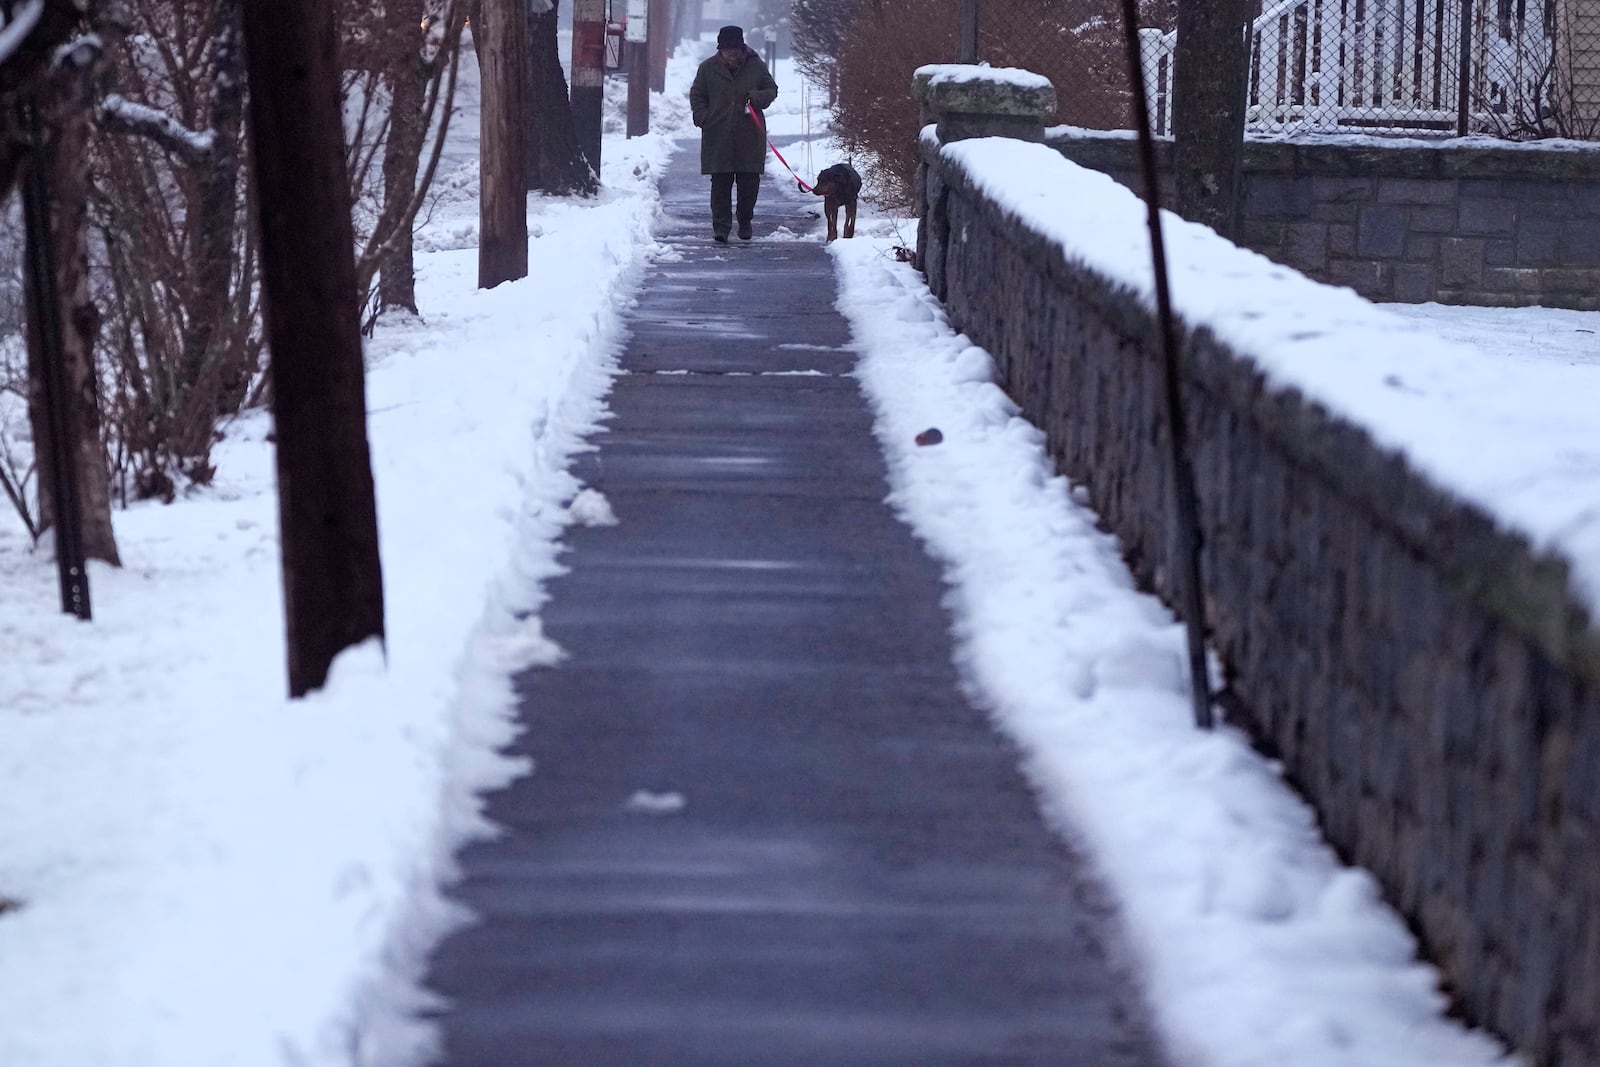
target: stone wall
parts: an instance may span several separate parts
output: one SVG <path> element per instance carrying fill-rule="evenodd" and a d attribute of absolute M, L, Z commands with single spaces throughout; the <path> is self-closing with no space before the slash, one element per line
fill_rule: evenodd
<path fill-rule="evenodd" d="M 1185 323 L 1184 389 L 1201 507 L 1205 593 L 1213 646 L 1226 667 L 1229 718 L 1283 760 L 1289 778 L 1315 807 L 1334 847 L 1378 876 L 1390 901 L 1411 921 L 1466 1017 L 1504 1036 L 1534 1064 L 1570 1066 L 1600 1064 L 1600 641 L 1572 594 L 1564 561 L 1540 555 L 1488 515 L 1442 492 L 1354 424 L 1339 420 L 1298 393 L 1269 386 L 1247 354 L 1229 349 L 1200 322 Z M 923 265 L 955 324 L 994 355 L 1001 382 L 1047 438 L 1060 469 L 1089 490 L 1095 508 L 1119 538 L 1140 581 L 1172 603 L 1169 486 L 1157 331 L 1143 302 L 983 196 L 929 130 L 925 134 Z"/>
<path fill-rule="evenodd" d="M 1600 146 L 1565 142 L 1558 148 L 1478 142 L 1419 142 L 1365 138 L 1326 142 L 1247 141 L 1241 237 L 1244 245 L 1322 281 L 1351 287 L 1371 300 L 1600 309 Z M 1059 128 L 1048 133 L 1047 142 L 1079 164 L 1105 172 L 1138 190 L 1134 143 L 1127 135 Z M 1170 166 L 1170 141 L 1160 145 L 1164 167 Z"/>

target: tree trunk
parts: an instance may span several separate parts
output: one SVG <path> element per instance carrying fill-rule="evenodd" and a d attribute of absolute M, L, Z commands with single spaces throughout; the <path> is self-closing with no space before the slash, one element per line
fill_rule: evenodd
<path fill-rule="evenodd" d="M 384 634 L 382 579 L 366 420 L 359 310 L 340 103 L 340 78 L 333 11 L 323 0 L 244 0 L 244 38 L 250 89 L 249 113 L 261 238 L 260 254 L 272 375 L 290 696 L 299 697 L 324 684 L 333 659 L 345 649 Z"/>
<path fill-rule="evenodd" d="M 419 162 L 426 135 L 423 114 L 428 76 L 421 53 L 420 26 L 424 9 L 421 0 L 392 0 L 388 9 L 390 66 L 387 78 L 391 92 L 390 127 L 384 149 L 384 217 L 402 218 L 414 195 Z M 413 227 L 406 223 L 391 239 L 380 264 L 379 311 L 398 307 L 416 313 Z"/>
<path fill-rule="evenodd" d="M 232 276 L 239 214 L 238 185 L 244 101 L 244 68 L 240 45 L 241 19 L 240 0 L 217 0 L 213 10 L 216 23 L 210 48 L 215 72 L 209 123 L 212 139 L 209 160 L 199 171 L 197 220 L 189 230 L 191 259 L 194 266 L 195 290 L 182 342 L 182 357 L 186 402 L 202 401 L 206 410 L 187 422 L 197 433 L 204 432 L 208 440 L 179 443 L 179 455 L 202 457 L 209 455 L 210 418 L 236 413 L 255 369 L 245 364 L 245 354 L 227 326 L 233 312 Z"/>
<path fill-rule="evenodd" d="M 40 83 L 39 108 L 46 135 L 46 179 L 51 192 L 50 223 L 66 393 L 61 399 L 74 454 L 83 556 L 121 566 L 111 520 L 110 480 L 103 446 L 94 350 L 102 317 L 89 292 L 88 240 L 89 144 L 92 121 L 92 98 L 89 67 L 68 58 Z M 35 443 L 41 533 L 56 522 L 50 435 L 42 388 L 45 355 L 38 323 L 30 321 L 28 333 L 30 391 L 29 414 Z"/>
<path fill-rule="evenodd" d="M 593 196 L 598 190 L 598 180 L 578 149 L 565 75 L 561 66 L 557 32 L 559 1 L 547 11 L 533 16 L 530 27 L 530 129 L 528 189 L 558 196 L 576 195 Z"/>
<path fill-rule="evenodd" d="M 1206 225 L 1230 240 L 1236 235 L 1242 175 L 1242 157 L 1248 53 L 1248 26 L 1253 6 L 1250 0 L 1181 0 L 1178 11 L 1173 98 L 1174 149 L 1178 211 L 1184 218 Z"/>
<path fill-rule="evenodd" d="M 484 0 L 483 28 L 476 37 L 482 90 L 480 153 L 481 166 L 479 288 L 487 288 L 528 276 L 528 252 L 526 154 L 527 110 L 526 106 L 527 20 L 524 0 Z"/>

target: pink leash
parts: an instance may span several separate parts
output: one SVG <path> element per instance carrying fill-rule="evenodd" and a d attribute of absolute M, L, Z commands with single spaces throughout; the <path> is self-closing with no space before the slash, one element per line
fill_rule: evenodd
<path fill-rule="evenodd" d="M 803 191 L 814 192 L 814 188 L 797 174 L 774 144 L 768 139 L 769 148 L 795 179 Z M 747 111 L 765 136 L 765 125 L 758 111 L 747 101 Z"/>

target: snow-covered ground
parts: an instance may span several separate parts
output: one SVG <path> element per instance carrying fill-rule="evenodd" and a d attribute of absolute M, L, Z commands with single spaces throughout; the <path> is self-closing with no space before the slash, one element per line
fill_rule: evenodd
<path fill-rule="evenodd" d="M 917 273 L 885 255 L 893 236 L 834 247 L 845 284 L 841 301 L 863 353 L 861 380 L 877 411 L 877 432 L 890 462 L 894 504 L 947 569 L 959 665 L 971 690 L 1020 746 L 1048 818 L 1087 848 L 1120 912 L 1154 1018 L 1178 1064 L 1217 1067 L 1476 1067 L 1504 1061 L 1495 1043 L 1444 1018 L 1437 973 L 1415 961 L 1415 945 L 1403 922 L 1381 904 L 1376 883 L 1365 871 L 1345 867 L 1319 837 L 1314 814 L 1234 729 L 1197 733 L 1186 692 L 1184 631 L 1158 601 L 1135 590 L 1113 539 L 1099 530 L 1081 495 L 1051 469 L 1042 436 L 993 382 L 990 356 L 953 331 Z M 930 426 L 942 429 L 943 444 L 920 448 L 915 437 Z"/>
<path fill-rule="evenodd" d="M 494 754 L 511 733 L 509 672 L 554 657 L 536 615 L 564 527 L 598 517 L 565 466 L 601 414 L 628 295 L 651 255 L 656 178 L 683 120 L 694 47 L 674 65 L 649 138 L 606 141 L 605 194 L 594 202 L 532 201 L 531 278 L 481 293 L 476 285 L 475 125 L 465 125 L 441 204 L 420 239 L 422 321 L 383 323 L 369 345 L 369 406 L 388 602 L 387 665 L 372 648 L 345 656 L 327 690 L 302 703 L 284 700 L 282 623 L 267 420 L 237 420 L 218 450 L 218 482 L 169 506 L 141 505 L 115 516 L 125 569 L 93 568 L 96 622 L 86 626 L 57 614 L 54 567 L 6 514 L 0 523 L 0 894 L 15 905 L 0 911 L 0 1064 L 22 1067 L 369 1067 L 403 1060 L 420 959 L 449 918 L 437 888 L 453 848 L 481 827 L 475 794 L 526 769 Z M 903 221 L 864 217 L 862 239 L 833 246 L 893 482 L 893 502 L 946 567 L 961 667 L 974 692 L 1021 743 L 1048 814 L 1082 842 L 1118 900 L 1157 1020 L 1182 1063 L 1218 1067 L 1475 1067 L 1500 1062 L 1496 1046 L 1446 1018 L 1432 970 L 1413 962 L 1411 940 L 1362 872 L 1342 868 L 1319 840 L 1312 815 L 1234 732 L 1193 733 L 1182 688 L 1181 634 L 1163 608 L 1134 589 L 1111 544 L 1044 459 L 1039 436 L 991 382 L 989 357 L 952 332 L 916 276 L 887 253 L 909 233 Z M 1544 395 L 1515 392 L 1530 359 L 1582 395 L 1597 362 L 1587 346 L 1600 315 L 1419 309 L 1426 332 L 1490 339 L 1493 358 L 1522 358 L 1502 379 L 1508 403 L 1541 404 Z M 1573 424 L 1529 419 L 1537 434 L 1502 450 L 1536 477 L 1587 443 L 1566 438 Z M 774 136 L 820 134 L 821 110 L 780 70 Z M 841 155 L 822 137 L 784 150 L 806 178 Z M 940 426 L 945 444 L 918 449 L 915 433 Z M 1547 347 L 1562 332 L 1581 343 L 1565 354 Z"/>
<path fill-rule="evenodd" d="M 476 827 L 474 792 L 523 770 L 494 754 L 510 735 L 508 670 L 550 654 L 534 623 L 516 623 L 516 613 L 534 609 L 577 487 L 564 473 L 568 455 L 602 412 L 620 320 L 652 245 L 657 175 L 685 118 L 692 53 L 675 62 L 652 137 L 605 143 L 605 193 L 592 202 L 532 199 L 530 278 L 481 293 L 476 288 L 476 79 L 469 52 L 463 77 L 469 120 L 456 126 L 458 164 L 418 240 L 421 320 L 382 323 L 368 346 L 368 398 L 387 600 L 387 663 L 371 648 L 343 658 L 328 689 L 304 702 L 287 701 L 269 419 L 259 414 L 232 422 L 216 452 L 217 482 L 168 506 L 141 504 L 115 516 L 124 569 L 91 567 L 95 622 L 85 626 L 59 614 L 51 551 L 32 549 L 9 510 L 0 522 L 0 896 L 15 905 L 0 915 L 0 1063 L 10 1067 L 186 1067 L 392 1063 L 382 1020 L 403 1003 L 405 976 L 445 919 L 435 888 L 452 848 Z"/>
<path fill-rule="evenodd" d="M 1574 388 L 1586 388 L 1590 374 L 1600 373 L 1600 313 L 1550 308 L 1489 308 L 1448 306 L 1430 303 L 1382 305 L 1388 310 L 1413 321 L 1431 335 L 1473 346 L 1498 361 L 1552 363 L 1573 369 L 1560 378 Z M 1514 378 L 1518 372 L 1508 369 L 1508 374 Z"/>

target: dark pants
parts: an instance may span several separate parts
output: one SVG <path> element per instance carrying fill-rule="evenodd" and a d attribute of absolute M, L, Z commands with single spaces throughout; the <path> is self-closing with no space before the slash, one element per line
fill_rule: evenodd
<path fill-rule="evenodd" d="M 727 237 L 732 229 L 735 218 L 733 203 L 733 191 L 736 183 L 738 192 L 737 220 L 742 225 L 752 222 L 762 176 L 762 172 L 723 172 L 711 174 L 711 205 L 713 233 Z"/>

